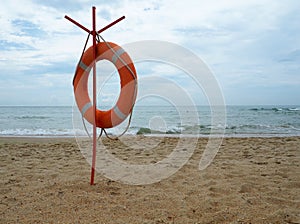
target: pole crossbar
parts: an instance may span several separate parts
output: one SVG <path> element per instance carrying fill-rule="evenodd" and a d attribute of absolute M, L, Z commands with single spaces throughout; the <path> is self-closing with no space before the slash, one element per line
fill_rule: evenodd
<path fill-rule="evenodd" d="M 96 7 L 92 6 L 92 30 L 90 30 L 73 19 L 66 15 L 65 14 L 65 18 L 80 28 L 87 32 L 93 36 L 93 57 L 94 55 L 93 64 L 93 114 L 94 118 L 93 127 L 93 151 L 92 160 L 91 175 L 90 184 L 94 186 L 94 181 L 96 162 L 97 137 L 96 117 L 96 113 L 97 107 L 96 108 L 97 101 L 96 97 L 97 93 L 96 88 L 96 66 L 97 46 L 97 34 L 98 34 L 106 30 L 122 20 L 126 18 L 123 16 L 97 31 L 96 28 Z"/>
<path fill-rule="evenodd" d="M 99 34 L 107 29 L 111 27 L 122 20 L 125 19 L 125 16 L 123 16 L 118 19 L 112 22 L 98 31 L 96 32 Z"/>
<path fill-rule="evenodd" d="M 70 16 L 65 15 L 65 18 L 71 22 L 79 27 L 85 31 L 91 34 L 91 31 L 76 21 L 69 17 Z"/>
<path fill-rule="evenodd" d="M 122 20 L 125 19 L 125 16 L 123 16 L 118 19 L 114 21 L 97 31 L 98 35 L 99 34 L 111 27 Z M 79 23 L 73 19 L 66 15 L 65 14 L 65 18 L 82 29 L 87 32 L 91 34 L 92 34 L 92 31 L 87 28 Z"/>

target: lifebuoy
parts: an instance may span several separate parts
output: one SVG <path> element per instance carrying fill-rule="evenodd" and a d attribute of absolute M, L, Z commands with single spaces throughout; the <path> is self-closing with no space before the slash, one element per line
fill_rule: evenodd
<path fill-rule="evenodd" d="M 96 53 L 97 54 L 96 61 L 105 59 L 113 63 L 117 69 L 120 77 L 120 81 L 121 89 L 119 97 L 114 107 L 106 111 L 96 109 L 96 115 L 95 119 L 97 128 L 111 128 L 123 122 L 131 112 L 136 99 L 137 91 L 137 74 L 133 62 L 127 53 L 119 45 L 109 42 L 101 42 L 97 44 Z M 92 124 L 94 123 L 93 108 L 88 92 L 88 77 L 91 70 L 94 58 L 93 53 L 93 47 L 89 47 L 84 53 L 80 62 L 78 63 L 73 81 L 74 92 L 77 105 L 82 115 L 88 122 Z"/>

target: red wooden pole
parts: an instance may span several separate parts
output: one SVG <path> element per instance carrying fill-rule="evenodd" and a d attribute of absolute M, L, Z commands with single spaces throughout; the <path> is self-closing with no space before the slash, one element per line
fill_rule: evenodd
<path fill-rule="evenodd" d="M 93 66 L 93 110 L 94 114 L 93 131 L 93 151 L 92 160 L 91 177 L 90 184 L 93 185 L 94 185 L 95 168 L 96 162 L 96 152 L 97 136 L 96 117 L 96 110 L 97 106 L 96 93 L 96 54 L 97 56 L 96 47 L 97 47 L 96 40 L 96 7 L 93 7 L 92 10 L 92 18 L 93 26 L 92 32 L 93 38 L 93 53 L 94 57 Z"/>
<path fill-rule="evenodd" d="M 92 31 L 91 31 L 71 18 L 65 14 L 65 18 L 82 29 L 90 34 L 92 34 L 93 38 L 93 54 L 94 58 L 93 65 L 93 114 L 94 118 L 93 127 L 93 143 L 92 160 L 91 177 L 90 184 L 94 186 L 94 181 L 96 162 L 97 137 L 96 116 L 97 101 L 96 98 L 96 68 L 97 46 L 96 39 L 97 33 L 100 33 L 114 25 L 125 18 L 125 16 L 123 16 L 108 25 L 104 27 L 98 31 L 96 31 L 96 7 L 92 7 L 92 23 L 93 28 Z"/>

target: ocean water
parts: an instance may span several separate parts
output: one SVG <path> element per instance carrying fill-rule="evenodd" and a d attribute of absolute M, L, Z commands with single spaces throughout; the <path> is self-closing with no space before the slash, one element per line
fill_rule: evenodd
<path fill-rule="evenodd" d="M 211 120 L 211 111 L 209 106 L 200 106 L 192 108 L 165 106 L 135 106 L 130 126 L 126 134 L 129 135 L 169 135 L 177 136 L 181 134 L 204 137 L 209 135 L 216 129 L 225 131 L 225 136 L 247 137 L 258 136 L 263 136 L 267 137 L 274 136 L 300 136 L 300 106 L 226 106 L 226 124 L 218 124 L 212 125 Z M 39 137 L 43 136 L 52 137 L 62 137 L 85 136 L 87 131 L 91 134 L 91 126 L 85 121 L 86 131 L 85 129 L 80 114 L 75 108 L 70 106 L 62 107 L 45 107 L 13 106 L 0 106 L 0 136 L 28 136 Z M 126 127 L 128 119 L 121 125 L 112 129 L 107 130 L 108 133 L 116 135 L 122 132 Z"/>

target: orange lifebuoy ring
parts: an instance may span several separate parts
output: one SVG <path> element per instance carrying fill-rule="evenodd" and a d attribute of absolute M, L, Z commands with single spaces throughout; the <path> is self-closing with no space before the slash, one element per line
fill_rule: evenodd
<path fill-rule="evenodd" d="M 110 42 L 101 42 L 97 44 L 96 53 L 97 54 L 96 61 L 105 59 L 113 63 L 117 69 L 120 77 L 121 91 L 118 99 L 114 107 L 106 111 L 96 109 L 96 115 L 95 119 L 97 128 L 111 128 L 123 122 L 131 112 L 136 99 L 137 89 L 137 74 L 133 62 L 127 53 L 119 46 Z M 89 47 L 84 53 L 81 60 L 78 64 L 73 81 L 74 92 L 77 105 L 82 115 L 88 122 L 92 124 L 94 123 L 93 108 L 91 101 L 88 94 L 88 78 L 94 58 L 93 53 L 93 47 Z"/>

